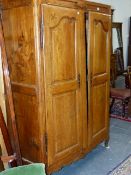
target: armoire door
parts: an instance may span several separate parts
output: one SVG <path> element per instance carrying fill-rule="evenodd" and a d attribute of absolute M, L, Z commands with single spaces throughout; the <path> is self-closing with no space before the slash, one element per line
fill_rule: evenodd
<path fill-rule="evenodd" d="M 49 6 L 43 5 L 42 8 L 43 13 L 44 29 L 44 47 L 43 51 L 44 55 L 45 92 L 46 108 L 47 140 L 48 144 L 47 148 L 48 160 L 48 165 L 51 166 L 60 165 L 79 157 L 82 150 L 82 123 L 83 117 L 81 113 L 82 109 L 81 101 L 82 89 L 81 82 L 83 78 L 81 66 L 82 62 L 85 58 L 81 50 L 83 46 L 83 42 L 82 38 L 84 30 L 83 25 L 84 20 L 84 16 L 83 12 L 72 9 L 67 8 L 48 5 Z"/>
<path fill-rule="evenodd" d="M 109 120 L 109 91 L 110 69 L 110 26 L 111 28 L 110 20 L 110 16 L 108 15 L 95 12 L 89 12 L 88 17 L 88 70 L 88 117 L 89 139 L 89 143 L 92 147 L 99 143 L 104 139 L 108 138 Z"/>

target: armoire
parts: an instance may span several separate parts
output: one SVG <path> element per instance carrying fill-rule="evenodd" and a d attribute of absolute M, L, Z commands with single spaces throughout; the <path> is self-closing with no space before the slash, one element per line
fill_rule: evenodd
<path fill-rule="evenodd" d="M 111 11 L 110 6 L 83 0 L 3 0 L 1 4 L 2 12 L 2 22 L 8 61 L 16 118 L 18 132 L 21 152 L 23 161 L 28 163 L 33 162 L 42 162 L 46 164 L 47 171 L 49 174 L 70 163 L 79 159 L 94 148 L 100 143 L 109 139 L 109 102 L 110 60 L 111 20 Z"/>

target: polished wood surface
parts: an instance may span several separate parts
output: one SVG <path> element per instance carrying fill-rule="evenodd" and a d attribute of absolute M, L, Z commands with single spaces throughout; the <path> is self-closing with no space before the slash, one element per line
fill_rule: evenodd
<path fill-rule="evenodd" d="M 33 30 L 34 25 L 34 21 L 32 19 L 29 24 L 29 20 L 34 18 L 33 15 L 33 10 L 32 8 L 27 6 L 28 7 L 23 7 L 12 9 L 7 10 L 9 11 L 4 11 L 3 20 L 4 21 L 3 25 L 4 29 L 4 33 L 7 33 L 8 35 L 5 40 L 6 44 L 6 45 L 11 46 L 6 48 L 7 50 L 7 55 L 9 64 L 9 68 L 11 73 L 11 81 L 14 82 L 32 85 L 34 85 L 36 81 L 36 73 L 35 75 L 36 69 L 35 56 L 34 43 L 35 45 L 34 38 L 34 28 Z M 20 16 L 17 19 L 16 16 Z M 8 36 L 8 41 L 7 39 Z"/>
<path fill-rule="evenodd" d="M 83 0 L 1 0 L 1 8 L 3 9 L 7 9 L 17 7 L 31 5 L 38 5 L 43 4 L 52 5 L 70 8 L 77 9 L 81 9 L 85 11 L 96 11 L 101 13 L 110 14 L 111 14 L 111 9 L 109 5 L 102 4 L 94 2 L 87 1 Z"/>
<path fill-rule="evenodd" d="M 32 2 L 32 0 L 1 0 L 0 3 L 0 7 L 3 9 L 7 9 L 15 7 L 17 7 L 25 5 L 30 5 Z"/>
<path fill-rule="evenodd" d="M 3 11 L 3 27 L 5 39 L 9 68 L 11 80 L 13 95 L 15 107 L 16 120 L 18 128 L 19 137 L 20 145 L 22 156 L 27 159 L 30 159 L 35 162 L 41 161 L 46 158 L 40 155 L 44 155 L 43 150 L 42 144 L 41 144 L 44 140 L 44 135 L 43 130 L 39 129 L 44 125 L 39 116 L 40 105 L 38 106 L 39 101 L 38 101 L 40 93 L 38 90 L 38 81 L 37 72 L 37 68 L 36 64 L 37 64 L 36 58 L 37 54 L 35 43 L 35 38 L 34 36 L 36 32 L 34 28 L 35 24 L 34 8 L 30 6 L 24 6 L 26 7 L 21 7 L 10 9 Z M 26 137 L 26 143 L 25 140 L 25 135 Z M 37 80 L 37 85 L 35 84 Z M 30 127 L 29 125 L 30 122 Z"/>
<path fill-rule="evenodd" d="M 81 81 L 81 64 L 80 60 L 86 59 L 80 53 L 81 49 L 81 45 L 83 45 L 83 41 L 81 38 L 81 33 L 82 31 L 80 27 L 81 22 L 84 18 L 83 12 L 71 9 L 67 9 L 62 7 L 56 7 L 50 6 L 51 7 L 43 6 L 44 15 L 45 35 L 45 63 L 46 67 L 45 68 L 46 94 L 45 98 L 48 99 L 46 106 L 48 115 L 47 122 L 48 146 L 48 164 L 51 165 L 60 161 L 64 163 L 68 155 L 72 160 L 72 154 L 76 153 L 76 157 L 78 157 L 82 150 L 82 124 L 83 120 L 81 112 L 81 90 L 87 90 L 85 89 L 81 89 L 80 85 Z M 83 97 L 83 99 L 87 97 Z M 52 45 L 52 47 L 49 46 Z"/>
<path fill-rule="evenodd" d="M 117 62 L 116 67 L 117 75 L 119 75 L 123 74 L 124 70 L 124 65 L 123 50 L 123 45 L 122 30 L 122 23 L 118 22 L 112 22 L 112 29 L 116 29 L 118 42 L 118 48 L 116 48 L 114 52 L 116 55 L 116 64 Z M 113 48 L 113 44 L 112 42 L 112 46 Z"/>
<path fill-rule="evenodd" d="M 12 2 L 9 0 L 3 1 L 3 24 L 6 47 L 11 77 L 11 82 L 13 93 L 18 130 L 20 141 L 20 146 L 23 160 L 27 162 L 45 162 L 48 174 L 75 160 L 79 159 L 88 152 L 95 146 L 102 141 L 108 139 L 108 102 L 109 70 L 110 36 L 110 6 L 85 1 L 73 0 L 69 1 L 59 0 L 52 0 L 28 1 L 24 1 L 20 0 Z M 88 31 L 88 39 L 86 42 L 86 25 L 85 16 L 89 16 Z M 87 74 L 86 67 L 88 67 L 88 76 Z M 86 60 L 86 55 L 88 58 L 88 63 Z"/>
<path fill-rule="evenodd" d="M 111 33 L 110 31 L 111 29 L 110 16 L 102 14 L 95 12 L 89 12 L 88 21 L 89 19 L 89 25 L 88 23 L 89 28 L 88 31 L 92 34 L 90 35 L 89 35 L 88 62 L 89 66 L 88 67 L 88 91 L 89 89 L 88 98 L 88 105 L 89 103 L 88 110 L 88 117 L 89 124 L 88 122 L 89 132 L 89 143 L 92 147 L 93 146 L 97 145 L 95 144 L 100 142 L 100 140 L 106 137 L 108 138 L 109 115 L 109 84 L 110 78 L 109 74 L 110 70 L 110 37 Z"/>
<path fill-rule="evenodd" d="M 114 87 L 115 87 L 115 81 L 117 77 L 117 67 L 116 63 L 117 65 L 116 60 L 117 62 L 116 58 L 116 54 L 111 54 L 110 67 L 110 76 L 111 86 Z"/>
<path fill-rule="evenodd" d="M 10 119 L 11 123 L 13 136 L 14 142 L 14 151 L 16 155 L 17 159 L 17 165 L 22 165 L 21 153 L 20 151 L 19 140 L 18 135 L 16 122 L 15 117 L 14 105 L 13 100 L 13 96 L 11 87 L 11 83 L 9 73 L 7 58 L 5 44 L 4 39 L 4 35 L 2 26 L 2 22 L 0 18 L 0 41 L 1 53 L 2 65 L 4 81 L 5 85 L 7 100 L 8 106 L 8 110 L 10 115 Z M 11 142 L 6 139 L 9 139 L 8 133 L 6 131 L 6 126 L 4 122 L 4 118 L 2 116 L 2 111 L 0 111 L 1 119 L 1 129 L 3 129 L 2 132 L 4 139 L 4 140 L 6 144 L 7 152 L 10 154 L 12 152 L 10 143 Z"/>
<path fill-rule="evenodd" d="M 110 14 L 111 12 L 110 6 L 101 4 L 100 3 L 96 3 L 82 0 L 83 1 L 79 0 L 61 0 L 63 1 L 57 0 L 45 0 L 41 1 L 49 5 L 55 5 L 65 7 L 79 9 L 81 9 L 85 11 L 89 11 L 90 10 L 99 12 L 104 13 Z"/>

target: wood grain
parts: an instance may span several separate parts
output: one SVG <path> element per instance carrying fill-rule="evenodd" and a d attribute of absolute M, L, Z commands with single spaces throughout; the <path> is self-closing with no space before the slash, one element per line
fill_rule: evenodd
<path fill-rule="evenodd" d="M 77 9 L 81 10 L 81 9 L 85 11 L 94 11 L 107 14 L 111 14 L 111 9 L 109 5 L 101 4 L 99 3 L 81 0 L 1 0 L 1 4 L 0 5 L 2 9 L 7 9 L 16 7 L 32 5 L 37 4 L 37 5 L 44 4 L 52 5 L 70 8 Z"/>
<path fill-rule="evenodd" d="M 11 87 L 11 83 L 10 81 L 8 65 L 7 60 L 6 50 L 4 41 L 2 23 L 1 18 L 0 21 L 0 40 L 1 52 L 2 66 L 3 70 L 3 74 L 5 86 L 6 92 L 8 103 L 9 110 L 10 114 L 10 119 L 13 133 L 13 137 L 14 141 L 15 149 L 16 150 L 12 151 L 16 153 L 17 160 L 15 161 L 17 161 L 17 165 L 22 165 L 21 154 L 20 150 L 19 141 L 18 135 L 17 128 L 15 120 L 15 115 L 13 99 Z M 2 124 L 1 122 L 1 127 L 3 122 L 4 128 L 3 126 L 4 130 L 3 134 L 4 136 L 4 132 L 6 134 L 4 140 L 6 144 L 7 142 L 6 148 L 9 148 L 9 152 L 11 152 L 11 148 L 10 141 L 8 141 L 9 137 L 8 138 L 8 134 L 6 130 L 6 126 L 4 122 L 4 118 L 2 122 L 2 120 L 2 110 L 1 113 L 1 118 Z M 7 135 L 7 139 L 6 137 Z"/>
<path fill-rule="evenodd" d="M 111 11 L 110 6 L 86 1 L 74 0 L 30 0 L 26 1 L 20 0 L 11 3 L 11 0 L 3 1 L 3 20 L 4 32 L 11 76 L 11 80 L 18 130 L 20 139 L 20 143 L 23 160 L 27 162 L 45 162 L 48 174 L 75 160 L 79 159 L 99 143 L 107 139 L 109 135 L 109 118 L 108 114 L 109 110 L 109 81 L 110 77 L 109 73 L 110 35 L 110 17 Z M 88 20 L 85 20 L 86 16 Z M 86 27 L 86 21 L 88 25 Z"/>
<path fill-rule="evenodd" d="M 30 6 L 24 6 L 26 7 L 21 7 L 6 9 L 8 10 L 3 11 L 3 19 L 2 19 L 7 53 L 11 82 L 12 87 L 14 104 L 15 108 L 16 118 L 19 136 L 20 146 L 22 155 L 25 159 L 29 159 L 35 162 L 42 160 L 46 161 L 46 158 L 42 144 L 44 141 L 44 128 L 43 123 L 44 119 L 43 114 L 44 113 L 43 104 L 44 103 L 40 104 L 41 99 L 43 103 L 43 97 L 40 97 L 42 92 L 38 85 L 43 83 L 40 82 L 43 71 L 40 75 L 40 67 L 36 69 L 36 64 L 40 65 L 38 53 L 36 40 L 38 40 L 33 36 L 39 35 L 38 27 L 35 27 L 36 23 L 36 14 L 38 19 L 38 8 Z M 27 136 L 26 139 L 27 140 L 25 143 L 25 136 Z M 37 72 L 39 72 L 39 76 L 37 76 Z M 28 126 L 30 122 L 30 128 Z M 7 118 L 9 119 L 10 114 Z M 42 110 L 40 106 L 42 105 Z M 27 128 L 27 130 L 24 129 Z"/>
<path fill-rule="evenodd" d="M 88 92 L 88 105 L 89 103 L 88 113 L 89 119 L 88 117 L 89 138 L 88 136 L 90 146 L 92 147 L 97 144 L 101 141 L 100 137 L 102 138 L 106 136 L 108 139 L 109 118 L 109 93 L 110 71 L 110 51 L 111 23 L 110 16 L 102 14 L 95 12 L 90 12 L 88 17 L 89 23 L 89 27 L 88 31 L 90 31 L 92 35 L 89 35 L 88 60 Z"/>
<path fill-rule="evenodd" d="M 47 109 L 47 122 L 48 144 L 48 164 L 51 165 L 58 161 L 65 162 L 69 154 L 71 159 L 73 153 L 77 151 L 77 156 L 81 153 L 82 147 L 82 122 L 83 118 L 81 118 L 80 110 L 81 106 L 80 102 L 81 94 L 81 89 L 79 89 L 79 83 L 77 77 L 80 72 L 80 64 L 79 60 L 83 59 L 80 53 L 80 38 L 81 32 L 79 23 L 83 15 L 80 11 L 79 15 L 77 14 L 77 10 L 69 9 L 61 7 L 57 7 L 49 6 L 51 7 L 43 6 L 44 13 L 45 35 L 45 71 L 46 89 Z M 52 88 L 53 92 L 49 89 Z"/>

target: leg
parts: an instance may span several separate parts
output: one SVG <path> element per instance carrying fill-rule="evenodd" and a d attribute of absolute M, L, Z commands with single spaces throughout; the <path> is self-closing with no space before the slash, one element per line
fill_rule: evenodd
<path fill-rule="evenodd" d="M 109 137 L 106 141 L 105 139 L 105 146 L 108 150 L 110 148 L 109 145 Z"/>

